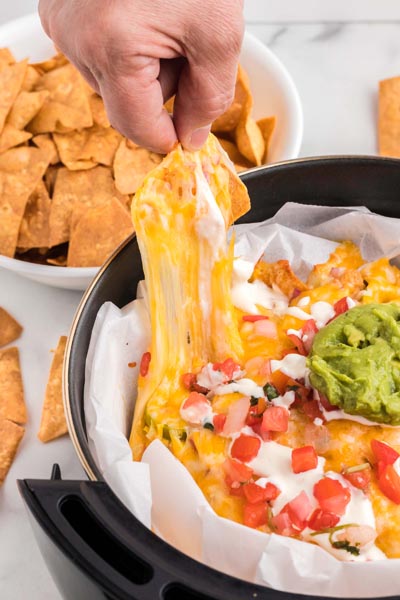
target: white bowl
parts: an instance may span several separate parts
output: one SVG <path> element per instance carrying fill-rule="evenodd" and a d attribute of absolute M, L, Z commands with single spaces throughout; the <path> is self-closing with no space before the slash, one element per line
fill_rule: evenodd
<path fill-rule="evenodd" d="M 285 67 L 266 46 L 250 34 L 246 33 L 240 60 L 249 75 L 254 101 L 253 115 L 256 119 L 273 115 L 277 117 L 276 129 L 272 138 L 269 153 L 269 162 L 277 162 L 298 157 L 303 131 L 303 119 L 301 106 L 297 90 Z M 39 17 L 35 13 L 0 26 L 0 47 L 9 47 L 18 60 L 28 57 L 31 61 L 39 61 L 50 57 L 54 52 L 53 44 L 42 30 Z M 0 254 L 0 267 L 16 272 L 20 275 L 48 285 L 69 289 L 85 290 L 98 271 L 97 267 L 70 268 L 36 264 L 5 257 Z"/>

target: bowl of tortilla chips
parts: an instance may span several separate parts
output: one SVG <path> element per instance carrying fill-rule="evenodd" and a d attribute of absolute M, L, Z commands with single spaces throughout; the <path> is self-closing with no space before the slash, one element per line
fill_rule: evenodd
<path fill-rule="evenodd" d="M 162 160 L 162 156 L 138 146 L 111 127 L 101 99 L 61 53 L 56 54 L 52 43 L 43 32 L 37 15 L 31 15 L 0 27 L 0 187 L 2 191 L 0 202 L 0 267 L 45 284 L 72 289 L 85 289 L 109 255 L 134 232 L 129 210 L 132 198 L 146 174 Z M 211 127 L 239 172 L 270 163 L 297 157 L 301 144 L 303 124 L 301 107 L 296 89 L 287 71 L 274 55 L 258 39 L 246 34 L 239 67 L 234 99 L 230 108 Z M 173 111 L 173 98 L 166 103 L 167 110 Z"/>

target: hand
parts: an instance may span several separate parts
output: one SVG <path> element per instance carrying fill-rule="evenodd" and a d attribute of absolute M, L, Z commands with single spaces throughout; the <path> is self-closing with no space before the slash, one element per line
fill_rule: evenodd
<path fill-rule="evenodd" d="M 233 96 L 238 60 L 243 34 L 242 0 L 40 0 L 39 11 L 44 29 L 58 47 L 76 66 L 90 84 L 103 98 L 110 121 L 115 128 L 138 144 L 157 152 L 165 153 L 172 149 L 178 138 L 188 150 L 195 150 L 201 147 L 207 136 L 212 122 L 229 107 Z M 163 108 L 164 102 L 176 93 L 173 120 Z"/>

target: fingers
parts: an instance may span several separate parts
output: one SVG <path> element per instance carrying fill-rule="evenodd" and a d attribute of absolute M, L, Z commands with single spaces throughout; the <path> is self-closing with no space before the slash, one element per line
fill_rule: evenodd
<path fill-rule="evenodd" d="M 164 100 L 161 84 L 157 78 L 159 74 L 159 62 L 155 59 L 146 59 L 137 63 L 133 62 L 125 71 L 126 74 L 115 76 L 109 73 L 104 77 L 97 75 L 97 80 L 110 121 L 114 127 L 137 144 L 142 145 L 157 153 L 168 153 L 177 142 L 176 132 L 171 118 L 163 107 Z M 167 89 L 173 78 L 168 82 L 163 83 Z"/>

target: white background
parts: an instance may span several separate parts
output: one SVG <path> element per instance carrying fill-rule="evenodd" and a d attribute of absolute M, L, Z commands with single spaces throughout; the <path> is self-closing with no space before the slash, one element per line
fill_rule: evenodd
<path fill-rule="evenodd" d="M 246 0 L 245 11 L 248 28 L 272 49 L 289 69 L 300 92 L 305 116 L 305 134 L 301 152 L 302 156 L 341 153 L 376 153 L 376 92 L 378 79 L 400 74 L 400 3 L 396 0 Z M 55 347 L 59 336 L 67 333 L 72 317 L 80 298 L 80 293 L 51 289 L 0 270 L 0 304 L 12 312 L 26 328 L 19 343 L 26 397 L 30 419 L 20 450 L 6 482 L 0 491 L 0 600 L 58 600 L 59 596 L 37 548 L 22 504 L 16 492 L 15 479 L 28 477 L 49 478 L 52 462 L 59 462 L 64 478 L 83 478 L 83 473 L 68 437 L 43 446 L 37 439 L 41 406 L 51 359 L 50 350 Z M 0 0 L 0 23 L 36 10 L 36 0 Z"/>

